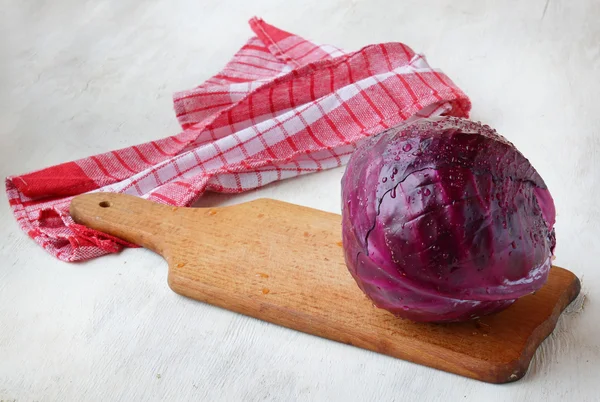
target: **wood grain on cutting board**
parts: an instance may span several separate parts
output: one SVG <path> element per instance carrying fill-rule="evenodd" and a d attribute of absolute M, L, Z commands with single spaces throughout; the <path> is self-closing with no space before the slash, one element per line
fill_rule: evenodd
<path fill-rule="evenodd" d="M 579 294 L 579 280 L 571 272 L 553 266 L 547 284 L 535 294 L 523 297 L 503 312 L 474 321 L 456 324 L 423 324 L 397 318 L 386 311 L 374 307 L 354 282 L 344 263 L 341 239 L 341 221 L 339 215 L 268 199 L 262 199 L 234 206 L 207 209 L 179 208 L 157 204 L 127 195 L 107 193 L 97 193 L 76 197 L 71 204 L 71 214 L 77 222 L 151 249 L 165 257 L 169 265 L 168 284 L 178 294 L 279 325 L 486 382 L 503 383 L 520 379 L 526 372 L 533 354 L 543 339 L 551 333 L 561 312 Z"/>

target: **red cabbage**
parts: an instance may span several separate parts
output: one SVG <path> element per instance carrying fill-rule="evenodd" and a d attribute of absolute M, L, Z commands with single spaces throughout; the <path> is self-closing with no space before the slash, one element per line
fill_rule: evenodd
<path fill-rule="evenodd" d="M 488 126 L 463 119 L 448 117 L 422 120 L 388 130 L 362 144 L 351 157 L 342 180 L 342 225 L 345 260 L 350 272 L 360 288 L 376 305 L 400 317 L 426 322 L 464 321 L 503 310 L 520 297 L 534 292 L 546 282 L 555 245 L 555 210 L 553 200 L 543 180 L 527 159 L 509 142 Z"/>

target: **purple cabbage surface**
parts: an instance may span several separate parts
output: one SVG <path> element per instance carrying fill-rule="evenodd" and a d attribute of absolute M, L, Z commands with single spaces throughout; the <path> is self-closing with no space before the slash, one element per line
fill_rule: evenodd
<path fill-rule="evenodd" d="M 547 280 L 555 245 L 555 209 L 553 200 L 543 180 L 527 159 L 510 143 L 488 126 L 463 119 L 449 117 L 421 120 L 389 130 L 366 141 L 351 157 L 342 180 L 342 219 L 343 242 L 346 264 L 358 285 L 377 307 L 385 309 L 400 317 L 423 322 L 442 322 L 463 321 L 498 312 L 508 307 L 518 298 L 538 290 Z"/>

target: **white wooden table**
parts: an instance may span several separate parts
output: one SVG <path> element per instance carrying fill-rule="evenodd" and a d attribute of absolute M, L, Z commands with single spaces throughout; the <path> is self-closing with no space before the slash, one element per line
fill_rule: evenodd
<path fill-rule="evenodd" d="M 171 105 L 171 93 L 194 86 L 218 71 L 251 33 L 245 22 L 255 14 L 282 28 L 314 40 L 352 50 L 373 42 L 400 41 L 427 55 L 431 64 L 444 70 L 471 97 L 474 106 L 471 118 L 489 123 L 509 139 L 532 161 L 552 191 L 558 210 L 556 264 L 570 269 L 583 279 L 583 296 L 563 315 L 554 334 L 541 346 L 525 379 L 503 386 L 486 384 L 288 330 L 185 299 L 168 290 L 165 263 L 159 257 L 143 249 L 133 249 L 82 264 L 67 264 L 52 258 L 18 229 L 4 196 L 0 200 L 0 400 L 37 401 L 159 401 L 353 400 L 468 401 L 600 401 L 600 271 L 599 266 L 600 200 L 600 3 L 596 0 L 469 1 L 327 0 L 281 1 L 255 0 L 58 1 L 9 0 L 2 2 L 0 81 L 0 172 L 3 177 L 174 134 L 179 130 Z M 266 196 L 339 213 L 341 169 L 292 180 L 233 198 L 207 195 L 200 204 L 233 203 Z"/>

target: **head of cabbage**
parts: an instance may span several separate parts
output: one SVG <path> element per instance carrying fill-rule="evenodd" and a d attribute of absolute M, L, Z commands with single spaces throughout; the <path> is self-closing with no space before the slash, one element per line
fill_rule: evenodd
<path fill-rule="evenodd" d="M 555 209 L 553 200 L 543 180 L 527 159 L 509 142 L 488 126 L 463 119 L 445 117 L 420 120 L 391 129 L 364 142 L 350 158 L 342 180 L 342 226 L 345 260 L 349 270 L 358 285 L 377 307 L 385 309 L 400 317 L 423 322 L 448 322 L 469 320 L 505 309 L 518 298 L 536 291 L 546 282 L 555 246 Z"/>

